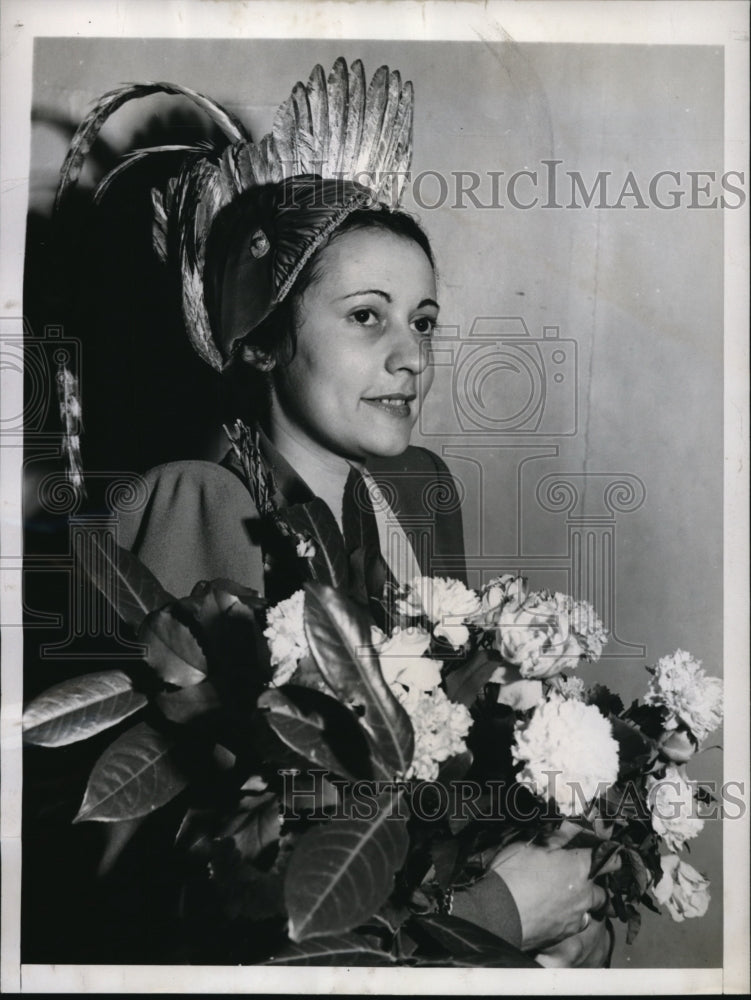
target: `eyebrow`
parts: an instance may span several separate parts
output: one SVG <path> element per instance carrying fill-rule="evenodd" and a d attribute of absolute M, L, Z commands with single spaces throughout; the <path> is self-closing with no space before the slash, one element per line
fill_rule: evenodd
<path fill-rule="evenodd" d="M 387 303 L 391 304 L 393 300 L 391 295 L 387 292 L 380 289 L 362 289 L 340 297 L 338 301 L 342 301 L 354 297 L 371 294 L 376 295 L 384 299 Z M 432 306 L 439 310 L 441 306 L 433 299 L 428 297 L 421 300 L 418 304 L 417 308 L 422 308 L 425 306 Z"/>

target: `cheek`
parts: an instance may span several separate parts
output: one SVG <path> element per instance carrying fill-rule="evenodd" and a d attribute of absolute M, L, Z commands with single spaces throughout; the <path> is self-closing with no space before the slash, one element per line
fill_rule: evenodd
<path fill-rule="evenodd" d="M 281 375 L 278 387 L 285 400 L 288 411 L 296 413 L 298 421 L 322 428 L 340 428 L 342 421 L 351 422 L 360 395 L 357 359 L 339 345 L 331 345 L 331 350 L 321 350 L 319 344 L 311 351 L 305 344 L 300 344 L 294 358 Z"/>
<path fill-rule="evenodd" d="M 419 377 L 419 382 L 421 394 L 423 399 L 427 396 L 433 384 L 435 372 L 432 362 L 428 362 L 426 367 Z"/>

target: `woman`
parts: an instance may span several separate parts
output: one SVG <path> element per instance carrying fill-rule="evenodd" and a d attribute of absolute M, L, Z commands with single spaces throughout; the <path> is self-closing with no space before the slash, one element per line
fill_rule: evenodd
<path fill-rule="evenodd" d="M 416 574 L 464 577 L 461 515 L 457 504 L 445 500 L 457 492 L 445 464 L 431 452 L 408 445 L 431 381 L 430 342 L 439 311 L 433 254 L 425 233 L 410 217 L 391 207 L 401 191 L 393 176 L 410 165 L 412 88 L 382 66 L 366 91 L 360 65 L 338 60 L 327 81 L 318 66 L 306 88 L 299 85 L 277 115 L 273 132 L 255 148 L 241 138 L 216 161 L 193 157 L 166 195 L 155 198 L 161 250 L 175 249 L 181 264 L 184 315 L 192 344 L 209 363 L 225 371 L 252 402 L 251 433 L 238 437 L 223 463 L 181 462 L 159 467 L 147 475 L 148 501 L 143 510 L 121 522 L 121 539 L 174 594 L 186 594 L 199 579 L 230 578 L 256 589 L 274 603 L 300 588 L 306 564 L 280 528 L 296 506 L 323 500 L 325 531 L 317 533 L 314 544 L 344 550 L 349 557 L 349 583 L 377 600 L 389 578 L 404 585 Z M 499 853 L 485 878 L 454 898 L 454 912 L 537 954 L 542 964 L 603 965 L 610 947 L 604 924 L 589 917 L 605 903 L 605 892 L 589 879 L 589 852 L 514 844 Z M 374 503 L 366 488 L 375 482 L 382 488 Z M 444 490 L 439 504 L 432 501 L 436 483 Z M 78 148 L 92 137 L 82 125 Z M 225 115 L 222 121 L 231 133 L 239 127 Z"/>

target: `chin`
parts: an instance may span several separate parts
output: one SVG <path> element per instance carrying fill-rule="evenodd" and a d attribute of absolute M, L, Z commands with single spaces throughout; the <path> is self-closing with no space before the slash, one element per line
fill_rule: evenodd
<path fill-rule="evenodd" d="M 384 437 L 374 441 L 368 442 L 365 451 L 366 456 L 377 458 L 378 457 L 386 458 L 399 456 L 409 447 L 411 434 L 404 436 L 394 437 L 388 438 Z"/>

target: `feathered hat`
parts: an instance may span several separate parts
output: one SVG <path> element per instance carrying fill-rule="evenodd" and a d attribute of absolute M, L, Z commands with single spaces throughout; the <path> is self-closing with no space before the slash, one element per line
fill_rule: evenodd
<path fill-rule="evenodd" d="M 136 150 L 102 179 L 93 197 L 99 201 L 115 179 L 136 162 L 165 153 L 180 155 L 180 167 L 163 190 L 153 189 L 154 245 L 162 260 L 176 254 L 181 271 L 183 313 L 188 335 L 197 353 L 218 371 L 227 365 L 237 342 L 254 328 L 285 298 L 306 262 L 350 213 L 361 208 L 395 207 L 399 203 L 412 155 L 413 86 L 382 65 L 367 86 L 361 61 L 349 66 L 339 57 L 328 76 L 316 65 L 307 84 L 298 83 L 276 113 L 271 132 L 254 144 L 238 119 L 212 100 L 183 86 L 167 83 L 130 84 L 105 94 L 79 126 L 62 168 L 55 206 L 57 210 L 79 175 L 85 157 L 106 120 L 126 102 L 158 93 L 187 97 L 212 118 L 227 140 L 210 146 L 163 146 Z"/>

